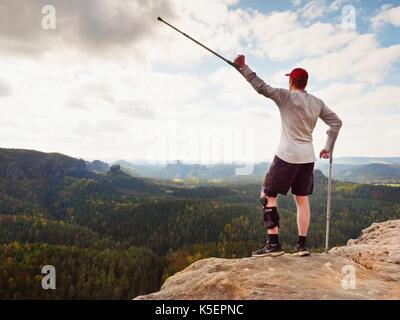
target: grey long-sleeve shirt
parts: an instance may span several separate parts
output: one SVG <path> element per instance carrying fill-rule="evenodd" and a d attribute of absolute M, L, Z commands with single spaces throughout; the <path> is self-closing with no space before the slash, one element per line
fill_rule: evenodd
<path fill-rule="evenodd" d="M 336 114 L 324 104 L 322 100 L 308 93 L 306 90 L 292 91 L 286 89 L 274 88 L 268 85 L 261 79 L 246 65 L 241 71 L 242 74 L 257 92 L 274 101 L 278 107 L 281 115 L 281 134 L 279 146 L 276 152 L 278 157 L 287 162 L 297 164 L 315 162 L 316 159 L 312 142 L 313 141 L 312 134 L 317 122 L 318 118 L 322 119 L 329 127 L 327 134 L 327 140 L 324 148 L 328 151 L 332 151 L 340 129 L 343 123 Z"/>

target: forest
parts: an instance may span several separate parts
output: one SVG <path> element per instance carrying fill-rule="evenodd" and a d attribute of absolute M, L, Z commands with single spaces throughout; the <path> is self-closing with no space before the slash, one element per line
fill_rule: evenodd
<path fill-rule="evenodd" d="M 94 170 L 98 165 L 90 165 L 84 161 L 59 154 L 50 154 L 27 150 L 0 149 L 0 299 L 131 299 L 138 295 L 158 290 L 165 279 L 197 260 L 209 257 L 239 258 L 249 256 L 252 250 L 263 244 L 265 236 L 258 196 L 262 179 L 258 177 L 194 181 L 189 180 L 179 181 L 133 176 L 116 165 L 105 172 Z M 362 229 L 374 222 L 400 218 L 400 187 L 334 181 L 331 232 L 331 246 L 344 245 L 348 239 L 357 237 Z M 324 243 L 327 179 L 318 169 L 315 173 L 315 191 L 310 200 L 312 216 L 308 240 L 312 252 L 322 252 Z M 290 195 L 278 198 L 281 217 L 281 237 L 285 251 L 290 252 L 297 236 L 295 207 Z M 41 268 L 45 265 L 53 265 L 57 273 L 57 286 L 55 290 L 43 290 Z"/>

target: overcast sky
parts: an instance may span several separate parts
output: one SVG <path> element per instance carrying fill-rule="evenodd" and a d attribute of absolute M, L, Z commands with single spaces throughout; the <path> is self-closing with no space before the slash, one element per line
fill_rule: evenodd
<path fill-rule="evenodd" d="M 335 150 L 336 156 L 400 156 L 400 1 L 337 1 L 175 0 L 45 0 L 0 0 L 0 147 L 23 148 L 64 153 L 76 157 L 107 160 L 130 159 L 190 160 L 194 162 L 248 160 L 259 161 L 272 158 L 280 136 L 280 120 L 277 108 L 272 101 L 258 95 L 237 71 L 155 19 L 160 16 L 232 60 L 237 53 L 245 53 L 248 65 L 272 86 L 287 87 L 287 78 L 283 75 L 295 67 L 305 67 L 310 74 L 308 91 L 322 98 L 342 119 L 344 124 Z M 313 135 L 316 154 L 324 144 L 326 126 L 320 122 Z M 49 29 L 53 12 L 41 9 L 47 4 L 55 7 L 55 30 Z"/>

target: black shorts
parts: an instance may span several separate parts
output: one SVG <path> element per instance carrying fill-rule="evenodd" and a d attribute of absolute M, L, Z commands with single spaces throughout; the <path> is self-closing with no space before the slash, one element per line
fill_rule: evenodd
<path fill-rule="evenodd" d="M 279 194 L 286 195 L 291 188 L 292 194 L 302 196 L 312 195 L 314 184 L 314 177 L 313 173 L 314 167 L 314 162 L 301 164 L 292 164 L 285 161 L 276 156 L 270 166 L 269 170 L 265 177 L 264 184 L 265 192 L 267 196 L 275 197 Z"/>

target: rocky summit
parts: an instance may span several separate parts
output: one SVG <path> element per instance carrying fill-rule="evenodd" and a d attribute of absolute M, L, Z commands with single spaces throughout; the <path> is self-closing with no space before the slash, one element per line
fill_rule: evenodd
<path fill-rule="evenodd" d="M 288 254 L 274 258 L 270 257 L 233 259 L 210 258 L 198 261 L 166 280 L 160 291 L 134 298 L 141 300 L 176 299 L 184 300 L 189 299 L 258 299 L 262 300 L 273 299 L 400 299 L 400 220 L 393 220 L 380 223 L 375 223 L 362 231 L 361 236 L 354 240 L 349 240 L 346 246 L 331 249 L 329 254 L 315 253 L 308 257 L 299 257 Z"/>

